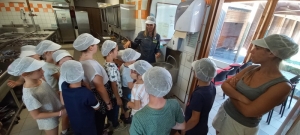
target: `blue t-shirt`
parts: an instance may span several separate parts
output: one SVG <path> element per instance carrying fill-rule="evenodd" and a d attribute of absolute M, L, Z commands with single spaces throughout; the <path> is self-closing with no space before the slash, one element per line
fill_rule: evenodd
<path fill-rule="evenodd" d="M 91 106 L 95 106 L 99 103 L 98 102 L 92 91 L 91 91 L 85 87 L 73 88 L 69 88 L 69 84 L 65 82 L 62 85 L 62 93 L 65 105 L 72 128 L 75 132 L 76 133 L 86 133 L 88 132 L 89 134 L 96 135 L 97 133 L 95 123 L 95 110 Z"/>
<path fill-rule="evenodd" d="M 195 127 L 190 130 L 189 129 L 186 133 L 186 135 L 207 135 L 208 131 L 208 123 L 209 113 L 213 105 L 216 93 L 216 89 L 213 83 L 209 83 L 211 84 L 208 86 L 203 86 L 199 87 L 197 86 L 193 93 L 189 102 L 187 105 L 185 113 L 185 120 L 186 122 L 190 119 L 192 115 L 192 111 L 195 111 L 200 112 L 200 119 L 198 123 Z"/>

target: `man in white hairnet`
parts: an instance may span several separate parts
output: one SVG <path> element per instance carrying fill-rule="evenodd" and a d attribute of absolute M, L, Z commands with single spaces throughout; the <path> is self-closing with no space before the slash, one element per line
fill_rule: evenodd
<path fill-rule="evenodd" d="M 190 100 L 187 104 L 186 110 L 185 111 L 185 115 L 186 127 L 185 129 L 181 131 L 181 135 L 207 135 L 208 133 L 208 123 L 209 113 L 213 105 L 216 93 L 216 89 L 214 83 L 210 82 L 216 75 L 216 66 L 214 62 L 210 59 L 208 58 L 203 58 L 201 59 L 193 62 L 192 65 L 195 77 L 198 79 L 196 88 L 193 92 Z"/>
<path fill-rule="evenodd" d="M 171 129 L 181 130 L 185 128 L 185 124 L 184 119 L 183 112 L 177 100 L 175 99 L 165 99 L 163 98 L 170 90 L 172 86 L 172 78 L 170 73 L 165 69 L 161 67 L 154 67 L 149 69 L 143 74 L 142 79 L 143 79 L 146 92 L 149 94 L 149 103 L 144 108 L 139 111 L 134 115 L 130 129 L 130 135 L 170 135 Z"/>

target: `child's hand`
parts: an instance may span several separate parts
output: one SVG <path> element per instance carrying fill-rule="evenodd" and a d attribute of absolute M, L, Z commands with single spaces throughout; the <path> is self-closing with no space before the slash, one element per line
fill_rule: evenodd
<path fill-rule="evenodd" d="M 236 88 L 236 85 L 239 80 L 238 78 L 234 76 L 235 77 L 230 78 L 229 83 L 233 88 Z"/>
<path fill-rule="evenodd" d="M 60 112 L 60 116 L 68 115 L 67 114 L 66 109 L 62 109 Z"/>
<path fill-rule="evenodd" d="M 117 105 L 120 106 L 122 105 L 122 101 L 121 98 L 117 98 Z"/>
<path fill-rule="evenodd" d="M 19 85 L 16 81 L 10 80 L 8 80 L 7 85 L 11 88 L 13 88 Z"/>
<path fill-rule="evenodd" d="M 112 108 L 112 104 L 111 103 L 107 105 L 107 110 L 111 110 Z"/>

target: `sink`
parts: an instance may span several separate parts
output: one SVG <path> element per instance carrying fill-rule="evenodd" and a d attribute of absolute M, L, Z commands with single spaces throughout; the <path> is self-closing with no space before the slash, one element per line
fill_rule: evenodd
<path fill-rule="evenodd" d="M 158 62 L 156 63 L 151 64 L 154 66 L 157 66 L 165 68 L 166 70 L 170 70 L 175 67 L 169 63 L 163 62 Z"/>
<path fill-rule="evenodd" d="M 175 67 L 171 64 L 166 62 L 158 62 L 156 63 L 152 63 L 153 67 L 154 66 L 162 67 L 169 71 L 172 77 L 172 81 L 174 85 L 177 81 L 179 69 Z"/>

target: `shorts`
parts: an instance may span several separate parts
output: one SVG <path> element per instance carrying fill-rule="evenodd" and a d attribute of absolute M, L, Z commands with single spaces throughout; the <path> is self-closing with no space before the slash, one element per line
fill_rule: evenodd
<path fill-rule="evenodd" d="M 130 89 L 127 87 L 122 87 L 123 93 L 123 95 L 121 99 L 122 99 L 123 107 L 124 111 L 128 111 L 130 109 L 128 108 L 127 107 L 127 103 L 130 102 L 130 98 L 129 98 L 131 94 L 131 89 Z"/>
<path fill-rule="evenodd" d="M 39 130 L 51 130 L 57 127 L 58 127 L 59 123 L 59 117 L 50 117 L 52 118 L 38 119 L 36 120 L 38 125 Z"/>
<path fill-rule="evenodd" d="M 222 104 L 221 107 L 219 109 L 217 114 L 214 119 L 212 123 L 212 126 L 220 133 L 217 135 L 257 135 L 259 127 L 260 126 L 254 127 L 247 127 L 239 123 L 229 116 L 226 112 Z"/>

